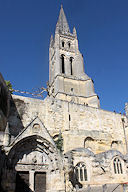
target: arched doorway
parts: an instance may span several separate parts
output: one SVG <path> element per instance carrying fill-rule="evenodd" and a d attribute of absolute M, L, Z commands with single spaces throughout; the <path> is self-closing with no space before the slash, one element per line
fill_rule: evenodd
<path fill-rule="evenodd" d="M 12 185 L 8 191 L 21 192 L 46 192 L 47 184 L 47 177 L 50 173 L 53 169 L 54 170 L 58 169 L 56 161 L 57 161 L 57 152 L 55 146 L 53 146 L 50 142 L 43 138 L 39 136 L 35 135 L 22 139 L 12 147 L 8 155 L 8 167 L 10 167 L 14 177 L 12 184 L 11 182 Z"/>

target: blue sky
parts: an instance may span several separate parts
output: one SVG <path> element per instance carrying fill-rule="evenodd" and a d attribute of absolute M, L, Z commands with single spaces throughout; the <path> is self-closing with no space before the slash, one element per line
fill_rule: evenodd
<path fill-rule="evenodd" d="M 101 108 L 112 111 L 123 112 L 125 102 L 128 102 L 128 0 L 51 0 L 45 1 L 41 0 L 0 0 L 0 70 L 6 80 L 10 80 L 12 82 L 14 89 L 30 91 L 34 88 L 45 87 L 48 80 L 48 54 L 50 35 L 54 33 L 55 27 L 58 17 L 61 3 L 62 3 L 71 31 L 75 25 L 77 31 L 79 43 L 79 48 L 84 57 L 85 65 L 85 71 L 94 81 L 95 90 L 100 98 Z"/>

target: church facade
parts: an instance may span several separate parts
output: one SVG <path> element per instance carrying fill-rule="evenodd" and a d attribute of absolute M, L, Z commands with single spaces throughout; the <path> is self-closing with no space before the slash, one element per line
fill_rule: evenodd
<path fill-rule="evenodd" d="M 127 141 L 128 135 L 128 121 L 127 117 L 128 113 L 128 106 L 126 103 L 126 115 L 119 114 L 114 112 L 104 110 L 100 108 L 100 102 L 98 96 L 94 90 L 94 85 L 92 80 L 84 71 L 84 64 L 83 57 L 79 50 L 76 28 L 71 34 L 69 26 L 62 6 L 56 26 L 55 35 L 51 36 L 49 50 L 49 71 L 48 96 L 43 100 L 36 99 L 14 95 L 10 94 L 1 75 L 0 78 L 0 144 L 1 148 L 0 153 L 0 191 L 5 192 L 84 192 L 128 192 L 128 145 Z"/>

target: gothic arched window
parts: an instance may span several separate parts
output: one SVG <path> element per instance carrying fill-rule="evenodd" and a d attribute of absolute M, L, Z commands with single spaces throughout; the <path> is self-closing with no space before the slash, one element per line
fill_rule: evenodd
<path fill-rule="evenodd" d="M 62 42 L 62 47 L 64 47 L 64 43 L 65 44 L 63 40 Z"/>
<path fill-rule="evenodd" d="M 114 173 L 117 174 L 123 174 L 122 165 L 120 160 L 117 156 L 113 161 Z"/>
<path fill-rule="evenodd" d="M 68 43 L 68 47 L 70 48 L 71 47 L 71 43 L 69 41 Z"/>
<path fill-rule="evenodd" d="M 61 71 L 64 75 L 65 71 L 65 66 L 64 59 L 64 55 L 61 55 Z"/>
<path fill-rule="evenodd" d="M 73 75 L 73 66 L 72 65 L 73 61 L 73 57 L 70 57 L 70 67 L 71 75 Z"/>
<path fill-rule="evenodd" d="M 75 168 L 75 173 L 76 177 L 79 182 L 86 181 L 87 181 L 87 170 L 85 164 L 82 162 L 81 162 L 77 164 Z"/>

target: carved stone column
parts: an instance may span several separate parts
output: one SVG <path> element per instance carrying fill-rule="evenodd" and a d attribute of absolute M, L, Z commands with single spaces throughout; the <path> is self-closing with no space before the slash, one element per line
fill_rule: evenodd
<path fill-rule="evenodd" d="M 34 180 L 34 176 L 35 172 L 36 171 L 33 170 L 29 171 L 29 188 L 30 188 L 32 192 L 34 192 L 34 184 L 35 186 Z"/>

